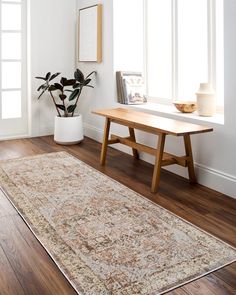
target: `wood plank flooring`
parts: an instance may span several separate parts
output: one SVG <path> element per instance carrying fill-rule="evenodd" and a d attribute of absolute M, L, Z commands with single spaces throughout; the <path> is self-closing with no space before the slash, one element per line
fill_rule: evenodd
<path fill-rule="evenodd" d="M 109 147 L 106 167 L 99 166 L 99 160 L 101 145 L 93 140 L 86 138 L 81 144 L 73 146 L 61 146 L 54 143 L 52 136 L 0 142 L 0 160 L 9 159 L 45 153 L 65 150 L 92 166 L 176 214 L 236 247 L 236 200 L 199 185 L 190 185 L 187 180 L 166 171 L 162 171 L 159 192 L 155 194 L 150 194 L 150 188 L 153 166 L 140 160 L 135 160 L 130 156 Z M 47 295 L 51 294 L 60 295 L 72 295 L 76 293 L 32 233 L 4 195 L 0 194 L 0 295 L 30 294 Z M 236 262 L 204 277 L 168 293 L 168 295 L 213 295 L 236 294 Z"/>

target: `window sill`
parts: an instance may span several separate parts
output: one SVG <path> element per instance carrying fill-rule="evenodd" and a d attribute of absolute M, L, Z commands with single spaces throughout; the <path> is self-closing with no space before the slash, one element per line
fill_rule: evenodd
<path fill-rule="evenodd" d="M 145 111 L 152 114 L 161 116 L 174 119 L 185 121 L 193 123 L 210 123 L 218 125 L 224 125 L 224 114 L 220 113 L 215 114 L 213 117 L 203 117 L 198 115 L 197 112 L 189 113 L 182 113 L 177 110 L 173 105 L 162 104 L 160 103 L 148 102 L 148 103 L 140 105 L 129 105 L 128 107 L 133 109 Z"/>

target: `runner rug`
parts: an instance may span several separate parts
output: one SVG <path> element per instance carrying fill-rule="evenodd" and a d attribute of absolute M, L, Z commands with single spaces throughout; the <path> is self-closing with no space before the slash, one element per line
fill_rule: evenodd
<path fill-rule="evenodd" d="M 207 274 L 236 260 L 236 252 L 233 248 L 173 214 L 68 154 L 61 152 L 5 161 L 0 162 L 0 184 L 10 200 L 32 231 L 79 294 L 84 295 L 132 295 L 136 294 L 157 295 Z"/>

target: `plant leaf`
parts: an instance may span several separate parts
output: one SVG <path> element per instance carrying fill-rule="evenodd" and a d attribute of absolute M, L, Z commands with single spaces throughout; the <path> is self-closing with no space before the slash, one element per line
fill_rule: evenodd
<path fill-rule="evenodd" d="M 89 85 L 85 85 L 85 87 L 95 88 L 93 87 L 95 86 Z"/>
<path fill-rule="evenodd" d="M 74 79 L 68 79 L 70 80 L 66 79 L 68 78 L 62 77 L 60 81 L 60 83 L 64 86 L 73 86 L 76 82 L 76 80 Z"/>
<path fill-rule="evenodd" d="M 63 86 L 62 85 L 58 83 L 54 83 L 54 87 L 55 86 L 57 90 L 63 91 Z"/>
<path fill-rule="evenodd" d="M 75 103 L 74 105 L 67 106 L 69 107 L 67 109 L 68 113 L 73 113 L 77 106 Z"/>
<path fill-rule="evenodd" d="M 67 78 L 63 77 L 62 77 L 60 81 L 60 82 L 63 86 L 67 86 L 64 84 L 66 84 Z"/>
<path fill-rule="evenodd" d="M 84 86 L 88 85 L 91 81 L 91 79 L 86 79 L 88 80 L 85 80 L 83 84 Z"/>
<path fill-rule="evenodd" d="M 64 87 L 65 86 L 73 86 L 76 82 L 76 80 L 74 79 L 69 79 L 71 80 L 66 80 Z"/>
<path fill-rule="evenodd" d="M 69 98 L 69 101 L 71 101 L 75 99 L 79 94 L 80 93 L 80 89 L 75 89 L 71 94 Z"/>
<path fill-rule="evenodd" d="M 43 94 L 47 91 L 48 87 L 49 86 L 46 86 L 41 93 L 38 98 L 39 100 Z"/>
<path fill-rule="evenodd" d="M 45 80 L 49 80 L 49 79 L 51 76 L 51 72 L 48 72 L 46 75 Z"/>
<path fill-rule="evenodd" d="M 38 99 L 40 99 L 42 95 L 43 95 L 45 91 L 43 91 L 38 97 Z"/>
<path fill-rule="evenodd" d="M 48 89 L 48 91 L 56 91 L 57 89 L 54 85 L 50 85 Z"/>
<path fill-rule="evenodd" d="M 85 82 L 84 81 L 84 76 L 82 72 L 78 69 L 77 69 L 74 74 L 74 78 L 77 79 L 75 80 L 81 83 Z"/>
<path fill-rule="evenodd" d="M 49 80 L 50 81 L 51 81 L 61 74 L 62 73 L 56 72 L 58 73 L 53 74 Z"/>
<path fill-rule="evenodd" d="M 56 104 L 56 107 L 63 111 L 65 111 L 65 106 L 64 105 Z"/>
<path fill-rule="evenodd" d="M 82 84 L 81 83 L 77 83 L 73 85 L 73 88 L 76 89 L 82 86 Z"/>
<path fill-rule="evenodd" d="M 41 91 L 44 87 L 44 83 L 43 85 L 40 85 L 38 89 L 37 90 L 37 91 Z"/>
<path fill-rule="evenodd" d="M 43 77 L 35 77 L 36 79 L 40 79 L 45 81 L 47 80 Z"/>
<path fill-rule="evenodd" d="M 71 92 L 72 94 L 73 90 L 67 89 L 66 89 L 65 88 L 64 92 Z"/>
<path fill-rule="evenodd" d="M 92 74 L 96 74 L 97 72 L 96 71 L 92 71 L 91 73 L 86 76 L 85 80 L 87 80 Z"/>
<path fill-rule="evenodd" d="M 59 96 L 62 101 L 66 99 L 68 97 L 66 95 L 62 94 L 59 95 Z"/>

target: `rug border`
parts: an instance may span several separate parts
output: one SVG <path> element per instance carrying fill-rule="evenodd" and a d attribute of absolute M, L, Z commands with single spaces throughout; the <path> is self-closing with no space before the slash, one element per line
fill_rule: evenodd
<path fill-rule="evenodd" d="M 56 260 L 49 251 L 46 247 L 43 242 L 41 242 L 27 220 L 26 220 L 22 214 L 14 204 L 10 198 L 10 194 L 0 185 L 0 190 L 6 197 L 13 207 L 17 212 L 22 219 L 23 221 L 40 244 L 44 249 L 49 256 L 55 264 L 56 266 L 68 282 L 76 292 L 79 295 L 81 295 L 80 294 L 73 282 L 70 280 L 64 271 L 57 262 Z"/>
<path fill-rule="evenodd" d="M 51 259 L 55 264 L 59 271 L 60 271 L 67 281 L 75 291 L 78 295 L 82 295 L 77 289 L 77 288 L 73 282 L 71 281 L 57 262 L 56 260 L 46 247 L 40 240 L 37 236 L 32 228 L 22 214 L 13 203 L 11 200 L 9 195 L 1 185 L 0 188 L 2 192 L 6 197 L 22 219 L 23 221 L 32 233 L 39 243 L 44 249 Z M 184 282 L 171 288 L 156 294 L 157 295 L 161 295 L 174 290 L 180 287 L 182 287 L 203 277 L 207 276 L 207 275 L 227 266 L 235 262 L 236 260 L 236 259 L 231 262 L 225 264 L 217 268 L 203 274 L 199 276 Z"/>
<path fill-rule="evenodd" d="M 0 161 L 0 167 L 2 162 L 7 162 L 13 160 L 28 159 L 42 156 L 52 154 L 65 154 L 75 159 L 80 161 L 91 169 L 102 175 L 107 177 L 118 184 L 121 185 L 132 192 L 136 194 L 143 199 L 150 202 L 158 207 L 186 223 L 190 225 L 209 236 L 226 245 L 236 251 L 236 247 L 235 247 L 224 241 L 219 238 L 195 225 L 174 213 L 165 208 L 130 188 L 109 176 L 86 163 L 72 154 L 66 151 L 57 151 L 59 152 L 44 153 L 30 156 L 14 158 L 15 159 L 8 159 Z M 65 278 L 76 292 L 79 295 L 83 295 L 76 289 L 78 289 L 72 281 L 68 277 L 65 273 L 52 255 L 42 242 L 39 239 L 32 228 L 22 214 L 14 204 L 11 199 L 10 195 L 4 187 L 0 185 L 0 189 L 7 198 L 11 204 L 13 206 L 39 243 L 40 243 L 49 256 L 58 268 Z M 166 290 L 159 293 L 156 295 L 161 295 L 171 291 L 195 281 L 231 264 L 236 262 L 236 257 L 234 260 L 227 263 L 221 266 L 207 272 L 194 278 L 179 284 Z"/>

